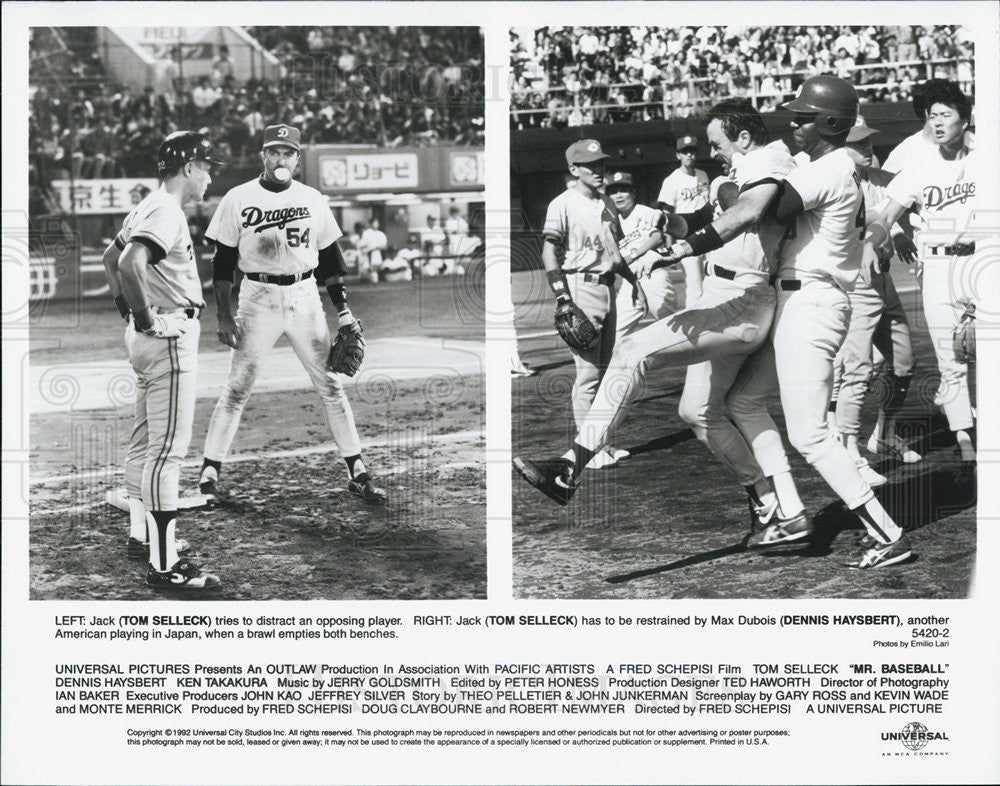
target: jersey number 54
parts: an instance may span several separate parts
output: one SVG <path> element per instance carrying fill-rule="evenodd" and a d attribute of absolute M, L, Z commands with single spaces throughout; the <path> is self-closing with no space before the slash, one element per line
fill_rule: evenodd
<path fill-rule="evenodd" d="M 289 247 L 309 247 L 310 228 L 306 228 L 303 232 L 299 227 L 288 227 L 286 230 L 286 240 Z"/>

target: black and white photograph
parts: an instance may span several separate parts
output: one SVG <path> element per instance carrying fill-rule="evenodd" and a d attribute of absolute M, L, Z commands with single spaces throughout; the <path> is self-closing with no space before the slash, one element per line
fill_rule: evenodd
<path fill-rule="evenodd" d="M 677 27 L 511 27 L 509 37 L 511 76 L 511 211 L 518 226 L 510 268 L 518 353 L 512 369 L 513 577 L 515 597 L 547 598 L 963 598 L 969 594 L 976 560 L 976 308 L 987 295 L 982 271 L 998 246 L 996 217 L 976 201 L 977 179 L 996 159 L 976 147 L 973 31 L 960 25 L 704 26 Z"/>
<path fill-rule="evenodd" d="M 35 27 L 29 37 L 30 452 L 30 595 L 32 599 L 153 600 L 182 597 L 237 600 L 475 598 L 486 593 L 484 381 L 484 170 L 483 35 L 480 27 L 178 26 L 118 27 Z"/>

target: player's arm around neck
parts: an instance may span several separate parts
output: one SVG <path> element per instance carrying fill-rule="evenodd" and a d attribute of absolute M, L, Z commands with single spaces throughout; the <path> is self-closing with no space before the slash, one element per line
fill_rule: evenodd
<path fill-rule="evenodd" d="M 778 198 L 780 188 L 778 184 L 771 182 L 765 182 L 753 186 L 740 194 L 736 202 L 704 228 L 695 233 L 686 240 L 681 241 L 673 247 L 674 256 L 679 257 L 703 254 L 720 247 L 739 235 L 758 224 Z"/>

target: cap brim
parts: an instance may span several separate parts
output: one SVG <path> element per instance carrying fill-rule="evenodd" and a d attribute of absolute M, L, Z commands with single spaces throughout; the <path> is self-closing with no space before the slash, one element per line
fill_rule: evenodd
<path fill-rule="evenodd" d="M 282 146 L 291 148 L 299 152 L 301 148 L 299 144 L 281 140 L 272 140 L 264 143 L 262 146 L 264 148 L 278 146 Z"/>
<path fill-rule="evenodd" d="M 599 154 L 589 154 L 584 157 L 579 157 L 574 160 L 572 164 L 589 163 L 612 158 L 607 154 L 601 153 Z"/>
<path fill-rule="evenodd" d="M 811 105 L 798 99 L 794 99 L 794 100 L 780 107 L 780 110 L 801 113 L 813 113 L 817 112 L 817 109 Z"/>
<path fill-rule="evenodd" d="M 847 143 L 858 142 L 880 133 L 878 130 L 865 127 L 861 128 L 855 127 L 849 132 L 846 140 Z"/>

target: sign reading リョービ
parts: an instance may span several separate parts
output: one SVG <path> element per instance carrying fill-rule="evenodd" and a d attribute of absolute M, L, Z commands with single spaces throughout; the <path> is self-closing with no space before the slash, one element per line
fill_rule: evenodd
<path fill-rule="evenodd" d="M 319 166 L 321 188 L 357 189 L 364 190 L 391 188 L 416 188 L 419 180 L 418 156 L 414 153 L 393 154 L 339 155 L 320 154 Z"/>

